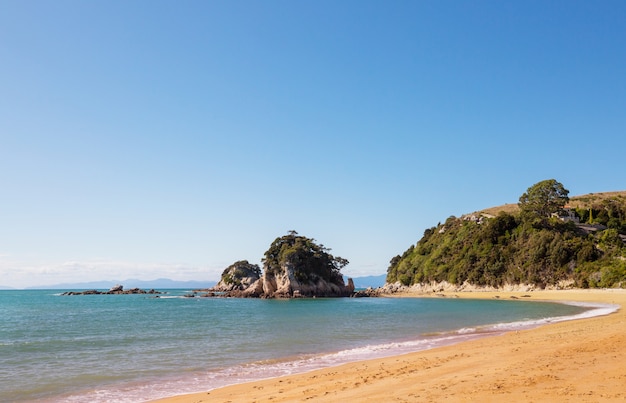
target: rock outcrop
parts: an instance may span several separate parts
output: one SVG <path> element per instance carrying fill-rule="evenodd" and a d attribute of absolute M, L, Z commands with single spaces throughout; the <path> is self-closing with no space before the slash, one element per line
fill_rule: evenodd
<path fill-rule="evenodd" d="M 123 292 L 123 285 L 119 285 L 119 284 L 114 286 L 109 289 L 109 293 L 112 293 Z"/>
<path fill-rule="evenodd" d="M 372 297 L 379 297 L 381 294 L 381 288 L 376 288 L 368 287 L 367 289 L 363 290 L 355 291 L 352 296 L 353 297 L 357 298 Z"/>
<path fill-rule="evenodd" d="M 354 295 L 354 283 L 349 278 L 347 286 L 340 272 L 341 268 L 348 264 L 348 260 L 329 254 L 330 249 L 318 244 L 312 239 L 298 235 L 294 230 L 287 235 L 276 239 L 265 254 L 263 272 L 256 266 L 244 261 L 237 262 L 225 269 L 219 283 L 209 291 L 209 296 L 218 293 L 223 296 L 269 298 L 328 297 L 346 297 Z"/>
<path fill-rule="evenodd" d="M 429 294 L 444 292 L 530 292 L 538 290 L 557 290 L 572 289 L 574 285 L 573 281 L 561 281 L 554 285 L 550 285 L 543 287 L 538 287 L 532 284 L 515 284 L 507 283 L 499 287 L 474 285 L 466 281 L 462 284 L 453 284 L 446 281 L 440 282 L 420 283 L 409 286 L 404 285 L 399 282 L 392 283 L 388 283 L 376 290 L 380 294 L 394 294 L 398 293 Z"/>
<path fill-rule="evenodd" d="M 248 289 L 253 284 L 259 280 L 261 276 L 261 271 L 258 265 L 254 264 L 251 264 L 246 260 L 236 262 L 225 269 L 222 274 L 220 281 L 210 290 L 214 292 L 224 292 L 243 291 Z"/>
<path fill-rule="evenodd" d="M 332 297 L 348 297 L 354 295 L 354 286 L 352 279 L 348 279 L 348 284 L 344 284 L 343 277 L 334 281 L 330 281 L 314 276 L 311 280 L 301 281 L 297 280 L 295 265 L 286 264 L 279 273 L 274 273 L 266 270 L 263 274 L 254 281 L 250 281 L 255 277 L 247 276 L 240 281 L 234 281 L 238 284 L 236 287 L 228 281 L 224 282 L 224 275 L 219 283 L 211 289 L 212 295 L 219 295 L 231 297 L 270 298 L 289 298 Z"/>
<path fill-rule="evenodd" d="M 307 279 L 298 279 L 296 275 L 297 271 L 296 265 L 288 263 L 281 267 L 281 270 L 275 274 L 266 270 L 261 280 L 263 284 L 263 296 L 271 298 L 313 297 L 343 297 L 350 296 L 354 291 L 354 284 L 350 278 L 347 286 L 341 277 L 330 279 L 325 279 L 318 276 L 312 275 Z"/>
<path fill-rule="evenodd" d="M 112 287 L 107 291 L 94 290 L 76 291 L 68 291 L 61 294 L 62 295 L 109 295 L 132 294 L 162 294 L 165 292 L 158 291 L 151 289 L 147 291 L 139 288 L 135 288 L 124 290 L 122 285 L 117 285 Z"/>

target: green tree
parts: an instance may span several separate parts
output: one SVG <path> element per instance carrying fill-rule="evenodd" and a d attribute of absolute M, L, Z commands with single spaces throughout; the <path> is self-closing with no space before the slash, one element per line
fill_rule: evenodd
<path fill-rule="evenodd" d="M 340 271 L 344 267 L 350 262 L 346 259 L 330 254 L 330 249 L 321 244 L 316 243 L 314 239 L 305 237 L 292 230 L 288 234 L 274 240 L 269 249 L 265 252 L 265 256 L 263 260 L 265 270 L 270 273 L 277 274 L 281 272 L 285 264 L 291 264 L 294 268 L 294 273 L 297 279 L 302 282 L 314 282 L 319 278 L 338 284 L 343 284 L 343 277 Z"/>
<path fill-rule="evenodd" d="M 525 193 L 520 196 L 518 204 L 523 215 L 528 216 L 549 217 L 554 213 L 560 212 L 569 200 L 568 196 L 569 192 L 562 184 L 554 179 L 549 179 L 537 183 L 527 189 Z"/>

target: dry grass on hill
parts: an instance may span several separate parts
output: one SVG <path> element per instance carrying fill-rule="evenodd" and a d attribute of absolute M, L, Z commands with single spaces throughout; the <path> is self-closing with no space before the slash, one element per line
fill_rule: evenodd
<path fill-rule="evenodd" d="M 612 191 L 610 192 L 591 193 L 583 195 L 575 196 L 570 198 L 569 206 L 575 208 L 588 208 L 592 205 L 600 202 L 606 199 L 626 199 L 626 191 Z M 505 212 L 511 214 L 518 212 L 520 207 L 515 203 L 511 203 L 498 206 L 492 207 L 478 211 L 473 214 L 486 214 L 495 216 L 501 212 Z"/>
<path fill-rule="evenodd" d="M 584 195 L 575 196 L 570 199 L 569 206 L 576 208 L 589 208 L 593 204 L 598 203 L 606 199 L 626 199 L 626 191 L 613 191 L 611 192 L 592 193 Z"/>

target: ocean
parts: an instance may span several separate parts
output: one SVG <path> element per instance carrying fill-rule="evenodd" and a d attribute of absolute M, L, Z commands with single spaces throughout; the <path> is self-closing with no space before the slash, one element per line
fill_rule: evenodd
<path fill-rule="evenodd" d="M 186 290 L 169 290 L 158 298 L 153 295 L 96 295 L 62 296 L 60 290 L 12 291 L 0 291 L 0 394 L 2 402 L 139 402 L 179 394 L 203 391 L 230 384 L 306 371 L 347 362 L 405 353 L 556 321 L 607 313 L 612 307 L 509 300 L 469 300 L 445 298 L 358 298 L 277 300 L 210 298 L 185 298 Z"/>

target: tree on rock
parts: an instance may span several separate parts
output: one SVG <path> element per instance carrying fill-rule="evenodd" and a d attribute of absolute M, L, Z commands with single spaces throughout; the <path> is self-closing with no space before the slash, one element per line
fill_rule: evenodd
<path fill-rule="evenodd" d="M 569 200 L 568 196 L 569 192 L 562 184 L 554 179 L 548 179 L 537 183 L 527 189 L 525 193 L 520 196 L 518 204 L 523 215 L 528 216 L 549 217 L 554 213 L 560 212 Z"/>
<path fill-rule="evenodd" d="M 265 253 L 263 273 L 258 266 L 244 261 L 237 262 L 225 269 L 219 283 L 210 290 L 222 293 L 223 296 L 236 297 L 279 298 L 320 297 L 346 297 L 354 294 L 354 284 L 351 279 L 345 284 L 340 270 L 348 264 L 347 260 L 330 254 L 329 249 L 309 238 L 298 235 L 296 231 L 291 231 L 286 235 L 276 239 Z"/>
<path fill-rule="evenodd" d="M 263 260 L 265 272 L 272 274 L 279 274 L 287 264 L 293 267 L 295 276 L 298 281 L 303 283 L 314 282 L 320 279 L 329 282 L 344 285 L 343 277 L 340 270 L 348 264 L 348 260 L 340 257 L 336 257 L 329 253 L 330 249 L 316 243 L 314 239 L 298 235 L 296 231 L 291 231 L 286 235 L 275 239 L 266 252 Z"/>

